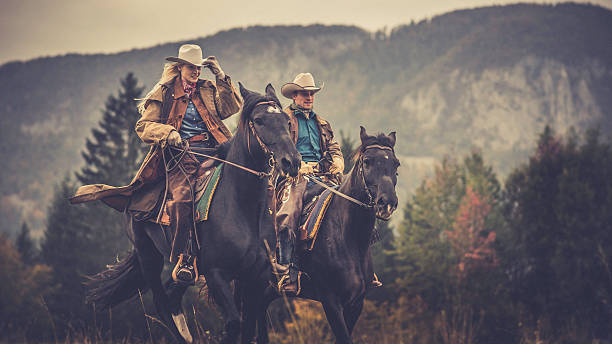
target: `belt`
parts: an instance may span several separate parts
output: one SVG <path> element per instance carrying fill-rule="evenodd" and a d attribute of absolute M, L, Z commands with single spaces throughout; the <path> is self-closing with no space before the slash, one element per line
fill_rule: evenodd
<path fill-rule="evenodd" d="M 210 136 L 208 132 L 204 132 L 203 134 L 196 135 L 191 137 L 187 139 L 190 143 L 197 142 L 208 141 L 210 138 Z"/>

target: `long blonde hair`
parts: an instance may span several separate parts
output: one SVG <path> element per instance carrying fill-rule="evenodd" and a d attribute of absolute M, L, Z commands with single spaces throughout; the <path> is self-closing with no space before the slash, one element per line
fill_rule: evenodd
<path fill-rule="evenodd" d="M 161 86 L 174 78 L 180 74 L 179 68 L 182 64 L 179 62 L 173 62 L 169 63 L 166 63 L 159 81 L 156 84 L 147 94 L 144 98 L 138 99 L 141 100 L 138 106 L 138 111 L 142 114 L 145 110 L 147 103 L 149 99 Z"/>

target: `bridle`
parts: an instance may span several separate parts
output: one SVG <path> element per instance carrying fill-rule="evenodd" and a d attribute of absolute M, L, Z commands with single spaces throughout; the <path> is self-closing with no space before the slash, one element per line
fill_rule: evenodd
<path fill-rule="evenodd" d="M 309 180 L 320 186 L 345 199 L 367 209 L 373 209 L 375 204 L 374 197 L 373 197 L 365 180 L 365 176 L 363 168 L 363 155 L 361 155 L 357 163 L 359 169 L 358 172 L 361 176 L 362 185 L 364 190 L 368 197 L 368 203 L 364 203 L 331 187 L 320 181 L 315 177 L 311 175 L 305 175 L 304 177 Z M 373 148 L 394 151 L 391 147 L 375 144 L 366 146 L 362 150 L 362 154 L 368 149 Z"/>
<path fill-rule="evenodd" d="M 358 162 L 359 164 L 359 171 L 358 171 L 361 176 L 362 183 L 369 200 L 368 203 L 369 207 L 373 207 L 375 201 L 365 180 L 365 175 L 363 167 L 363 161 L 365 155 L 361 154 Z M 374 144 L 365 147 L 362 151 L 364 154 L 366 150 L 376 148 L 374 149 L 388 150 L 392 152 L 394 151 L 391 147 L 379 145 L 378 144 Z"/>
<path fill-rule="evenodd" d="M 252 120 L 248 120 L 248 125 L 252 135 L 254 136 L 259 146 L 268 157 L 268 164 L 273 172 L 276 165 L 276 161 L 274 156 L 274 152 L 272 152 L 269 148 L 263 141 L 257 133 Z M 256 103 L 255 107 L 266 104 L 273 105 L 276 110 L 278 104 L 274 101 L 264 101 Z M 247 149 L 250 155 L 253 157 L 253 153 L 251 152 L 250 135 L 247 135 Z"/>

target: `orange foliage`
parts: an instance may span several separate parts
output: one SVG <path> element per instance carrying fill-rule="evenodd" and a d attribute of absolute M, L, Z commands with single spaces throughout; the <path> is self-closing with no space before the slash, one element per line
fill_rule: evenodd
<path fill-rule="evenodd" d="M 468 272 L 475 269 L 488 268 L 497 266 L 498 259 L 492 246 L 496 237 L 495 231 L 488 231 L 485 225 L 485 221 L 491 210 L 491 205 L 487 197 L 480 195 L 469 186 L 467 186 L 465 195 L 462 200 L 454 223 L 452 231 L 445 231 L 450 243 L 460 260 L 458 266 L 460 276 L 464 276 Z"/>

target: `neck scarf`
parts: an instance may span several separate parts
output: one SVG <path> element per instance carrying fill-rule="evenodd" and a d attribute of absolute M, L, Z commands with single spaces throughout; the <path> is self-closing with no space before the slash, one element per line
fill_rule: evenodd
<path fill-rule="evenodd" d="M 190 98 L 193 93 L 195 89 L 196 83 L 191 83 L 184 80 L 182 80 L 182 82 L 183 88 L 187 97 Z"/>
<path fill-rule="evenodd" d="M 308 118 L 313 111 L 312 109 L 305 109 L 302 107 L 294 103 L 292 103 L 291 107 L 292 109 L 302 113 L 303 114 Z"/>

